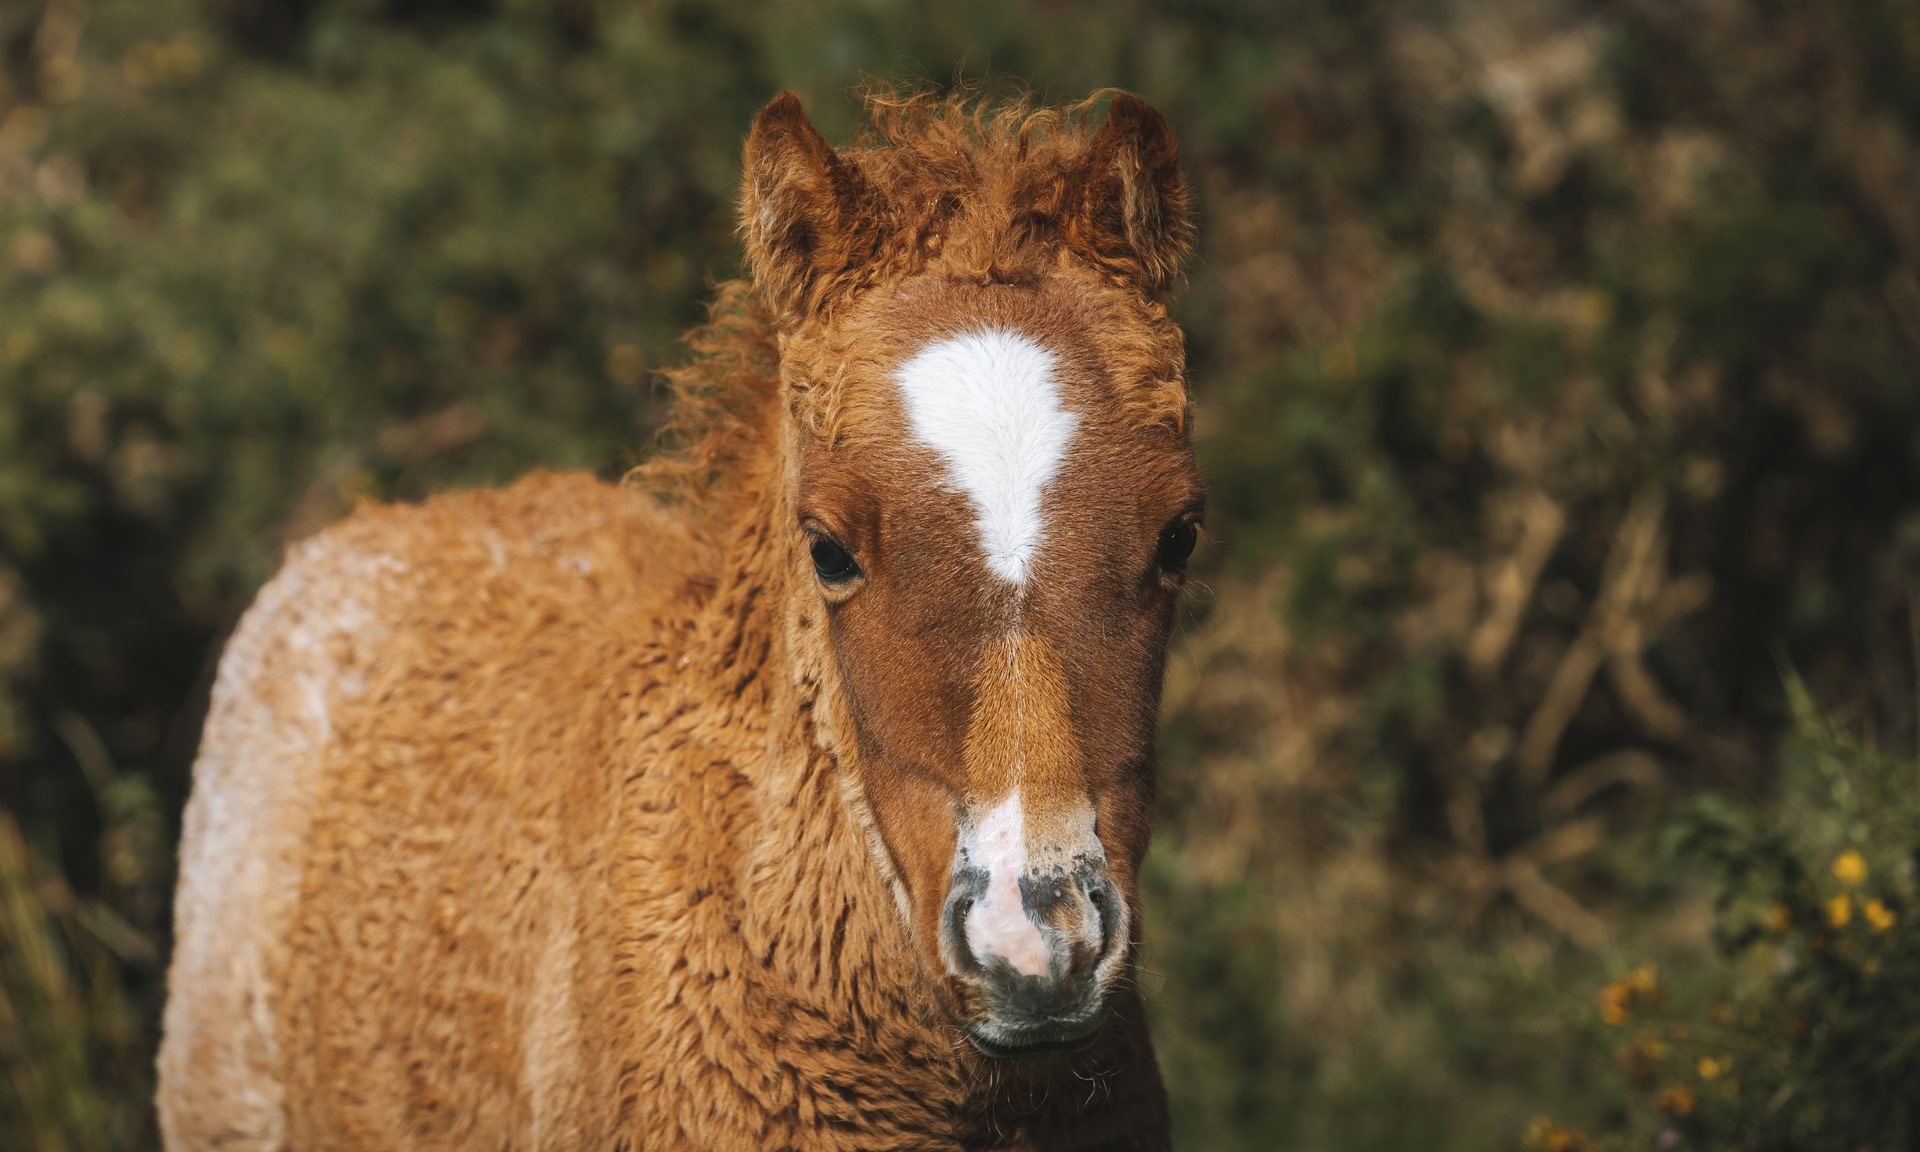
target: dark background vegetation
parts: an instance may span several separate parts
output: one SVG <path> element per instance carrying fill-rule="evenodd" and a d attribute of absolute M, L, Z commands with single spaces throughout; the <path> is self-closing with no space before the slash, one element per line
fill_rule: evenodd
<path fill-rule="evenodd" d="M 1920 562 L 1920 7 L 1904 0 L 1430 0 L 980 1 L 8 0 L 0 20 L 0 1145 L 52 1149 L 152 1148 L 151 1087 L 178 816 L 219 644 L 285 545 L 369 498 L 405 500 L 551 465 L 616 476 L 644 455 L 660 413 L 653 381 L 714 281 L 738 274 L 733 210 L 740 139 L 771 94 L 795 88 L 830 139 L 853 132 L 861 80 L 1015 79 L 1062 101 L 1111 84 L 1141 93 L 1175 122 L 1199 200 L 1201 253 L 1183 298 L 1214 534 L 1168 678 L 1161 834 L 1149 865 L 1149 984 L 1182 1147 L 1354 1149 L 1707 1145 L 1711 1093 L 1744 1091 L 1718 1062 L 1636 1066 L 1633 1012 L 1658 999 L 1691 1044 L 1717 1021 L 1772 1103 L 1739 1121 L 1763 1134 L 1797 1100 L 1874 1147 L 1920 1146 L 1901 1071 L 1920 1069 L 1920 1007 L 1873 991 L 1919 945 L 1912 899 L 1915 826 L 1884 818 L 1913 799 Z M 1761 860 L 1780 940 L 1764 972 L 1862 940 L 1831 973 L 1783 989 L 1721 955 Z M 1806 1083 L 1757 1072 L 1845 997 L 1858 1027 Z M 1825 860 L 1847 844 L 1867 853 L 1883 916 L 1839 921 Z M 1881 780 L 1880 802 L 1791 782 L 1837 762 Z M 1793 1010 L 1733 1018 L 1729 987 Z"/>

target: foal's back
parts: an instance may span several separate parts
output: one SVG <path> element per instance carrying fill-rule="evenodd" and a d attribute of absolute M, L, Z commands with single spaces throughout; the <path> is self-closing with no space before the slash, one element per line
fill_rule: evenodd
<path fill-rule="evenodd" d="M 592 874 L 620 763 L 612 746 L 633 706 L 610 685 L 671 677 L 675 649 L 706 591 L 698 578 L 713 570 L 710 547 L 649 497 L 579 477 L 534 476 L 505 491 L 456 494 L 417 506 L 367 509 L 296 547 L 241 621 L 222 658 L 184 823 L 171 986 L 160 1059 L 162 1128 L 171 1147 L 272 1148 L 304 1144 L 312 1114 L 284 1114 L 287 1085 L 322 1109 L 331 1128 L 383 1145 L 513 1130 L 566 1139 L 567 1094 L 584 1090 L 574 1037 L 562 1033 L 580 996 L 571 961 L 582 931 L 593 932 Z M 462 1035 L 433 1035 L 436 1020 L 464 1020 Z"/>

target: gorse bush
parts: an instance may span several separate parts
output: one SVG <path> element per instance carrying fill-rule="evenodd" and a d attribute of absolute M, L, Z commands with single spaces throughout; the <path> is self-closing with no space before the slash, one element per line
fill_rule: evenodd
<path fill-rule="evenodd" d="M 1920 894 L 1920 762 L 1880 751 L 1816 707 L 1802 680 L 1786 680 L 1794 727 L 1782 748 L 1780 803 L 1762 812 L 1743 811 L 1717 800 L 1699 800 L 1674 822 L 1668 839 L 1674 856 L 1701 865 L 1712 886 L 1716 956 L 1700 958 L 1689 973 L 1664 973 L 1647 964 L 1602 989 L 1596 1006 L 1602 1037 L 1617 1044 L 1617 1070 L 1608 1077 L 1625 1121 L 1605 1137 L 1541 1120 L 1528 1129 L 1528 1144 L 1563 1152 L 1584 1147 L 1691 1148 L 1723 1152 L 1907 1152 L 1920 1142 Z M 1686 995 L 1669 1000 L 1662 975 L 1687 987 Z"/>
<path fill-rule="evenodd" d="M 1780 804 L 1761 818 L 1702 804 L 1682 833 L 1684 850 L 1707 861 L 1720 883 L 1718 942 L 1747 975 L 1729 986 L 1721 1029 L 1697 1028 L 1691 1041 L 1699 1084 L 1678 1083 L 1672 1091 L 1692 1089 L 1695 1106 L 1688 1112 L 1669 1096 L 1676 1126 L 1696 1147 L 1756 1150 L 1906 1150 L 1920 1145 L 1920 819 L 1920 760 L 1881 752 L 1817 710 L 1798 678 L 1788 681 L 1795 728 L 1785 748 Z M 1674 1048 L 1684 1061 L 1690 1038 L 1680 1038 Z M 1708 1050 L 1723 1037 L 1725 1053 Z"/>

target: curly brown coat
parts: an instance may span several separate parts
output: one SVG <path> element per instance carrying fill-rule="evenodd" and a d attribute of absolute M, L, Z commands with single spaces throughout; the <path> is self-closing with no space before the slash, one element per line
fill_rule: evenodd
<path fill-rule="evenodd" d="M 1088 109 L 984 111 L 961 100 L 874 98 L 868 140 L 842 155 L 825 146 L 789 94 L 763 111 L 748 145 L 743 213 L 755 285 L 728 285 L 673 383 L 679 400 L 670 450 L 624 487 L 541 473 L 502 491 L 444 495 L 419 506 L 366 508 L 294 549 L 232 636 L 221 665 L 185 822 L 158 1106 L 168 1148 L 1158 1148 L 1167 1142 L 1163 1094 L 1126 964 L 1097 1044 L 1030 1066 L 985 1058 L 958 1026 L 978 1005 L 933 944 L 956 841 L 953 827 L 903 828 L 966 806 L 975 784 L 955 782 L 946 808 L 894 804 L 909 773 L 860 752 L 872 719 L 849 685 L 865 660 L 808 562 L 803 476 L 901 439 L 878 346 L 904 314 L 864 303 L 933 279 L 946 286 L 914 321 L 995 314 L 1084 336 L 1087 422 L 1139 491 L 1099 526 L 1144 567 L 1166 517 L 1194 503 L 1180 342 L 1162 301 L 1187 247 L 1185 200 L 1170 132 L 1147 106 L 1118 94 L 1097 134 Z M 1159 574 L 1130 591 L 1088 584 L 1021 626 L 1060 684 L 1049 713 L 1122 733 L 1069 740 L 1077 796 L 1092 795 L 1114 880 L 1129 910 L 1151 819 L 1151 732 L 1174 582 Z M 1047 631 L 1049 620 L 1102 608 L 1120 594 L 1142 638 L 1099 651 Z M 955 659 L 954 724 L 977 735 L 1007 727 L 975 665 Z M 908 510 L 941 523 L 936 483 Z M 904 647 L 886 659 L 926 663 Z"/>

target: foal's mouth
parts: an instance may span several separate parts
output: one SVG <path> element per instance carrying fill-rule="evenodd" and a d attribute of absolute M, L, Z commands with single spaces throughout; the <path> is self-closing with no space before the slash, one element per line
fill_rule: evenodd
<path fill-rule="evenodd" d="M 1101 1037 L 1109 1013 L 1103 1008 L 1088 1019 L 1063 1026 L 1043 1026 L 1008 1029 L 976 1025 L 962 1027 L 963 1035 L 976 1050 L 990 1059 L 1015 1064 L 1038 1064 L 1054 1061 L 1087 1050 Z"/>

